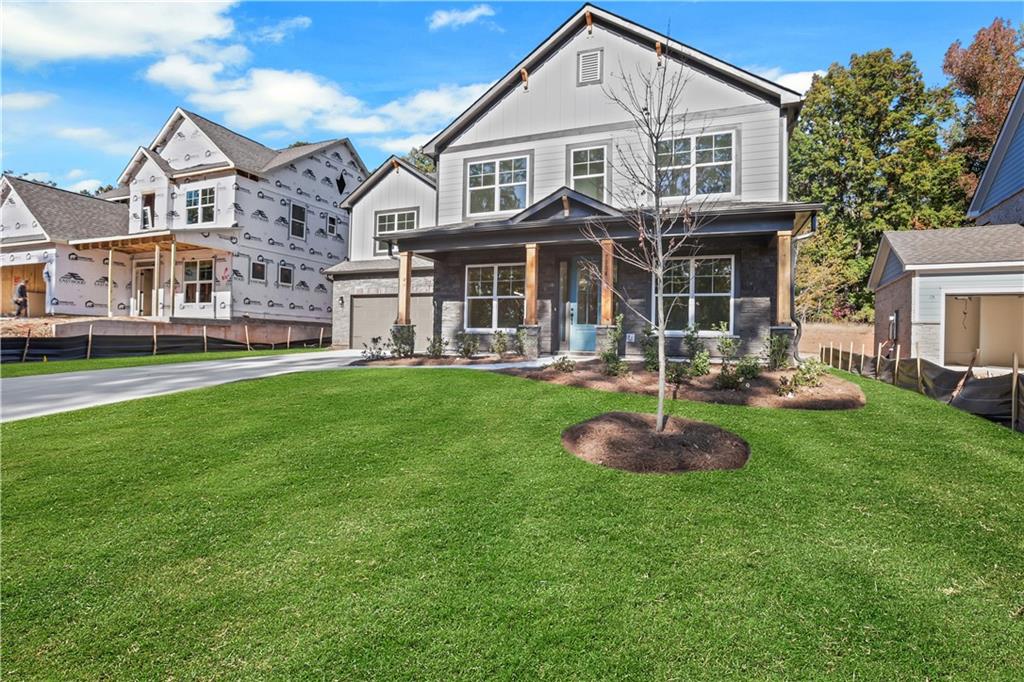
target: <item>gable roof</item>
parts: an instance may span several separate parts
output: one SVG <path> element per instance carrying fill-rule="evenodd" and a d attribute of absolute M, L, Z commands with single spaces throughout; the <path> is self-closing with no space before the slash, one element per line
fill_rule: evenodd
<path fill-rule="evenodd" d="M 525 69 L 530 74 L 588 23 L 588 16 L 593 23 L 635 40 L 649 44 L 653 50 L 656 42 L 661 43 L 665 57 L 694 64 L 727 80 L 758 92 L 780 106 L 799 106 L 804 100 L 799 93 L 684 44 L 592 4 L 585 4 L 536 48 L 493 85 L 451 123 L 423 146 L 423 152 L 436 157 L 448 143 L 481 116 L 520 82 L 520 70 Z"/>
<path fill-rule="evenodd" d="M 968 217 L 973 219 L 1007 198 L 1024 189 L 1024 79 L 1022 79 L 999 133 L 968 210 Z M 1006 178 L 1006 182 L 999 182 L 1005 166 L 1007 172 L 1015 173 L 1015 176 Z"/>
<path fill-rule="evenodd" d="M 1024 224 L 1005 224 L 929 230 L 890 231 L 884 233 L 869 279 L 869 287 L 873 289 L 880 284 L 884 268 L 891 253 L 898 258 L 904 271 L 912 270 L 969 267 L 996 267 L 1014 264 L 1024 264 Z"/>
<path fill-rule="evenodd" d="M 406 160 L 396 155 L 392 155 L 381 164 L 361 183 L 351 192 L 341 204 L 341 208 L 350 208 L 360 201 L 370 190 L 390 174 L 394 170 L 403 169 L 408 172 L 414 177 L 428 185 L 432 189 L 436 189 L 436 179 L 432 176 L 425 173 Z"/>
<path fill-rule="evenodd" d="M 125 204 L 93 197 L 6 175 L 4 177 L 38 222 L 50 241 L 65 241 L 82 238 L 128 235 L 129 209 Z"/>
<path fill-rule="evenodd" d="M 620 211 L 605 203 L 567 187 L 563 186 L 537 202 L 508 219 L 508 224 L 512 225 L 535 220 L 548 220 L 555 219 L 576 220 L 587 217 L 618 217 L 622 215 Z"/>

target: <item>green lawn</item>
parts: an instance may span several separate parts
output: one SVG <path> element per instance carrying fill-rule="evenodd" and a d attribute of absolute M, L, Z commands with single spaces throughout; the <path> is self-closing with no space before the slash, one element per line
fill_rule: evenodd
<path fill-rule="evenodd" d="M 870 404 L 860 411 L 823 413 L 681 403 L 673 411 L 732 429 L 751 442 L 752 458 L 744 470 L 671 476 L 626 474 L 589 465 L 563 452 L 558 438 L 563 427 L 607 410 L 652 410 L 651 398 L 573 389 L 476 371 L 379 369 L 288 375 L 4 425 L 3 436 L 3 667 L 5 678 L 90 679 L 396 679 L 692 679 L 696 678 L 1021 679 L 1024 675 L 1024 436 L 891 386 L 860 379 Z"/>
<path fill-rule="evenodd" d="M 306 348 L 242 351 L 220 351 L 205 353 L 186 353 L 72 360 L 40 362 L 8 363 L 0 364 L 0 378 L 69 372 L 78 371 L 188 362 L 230 359 L 235 358 L 325 350 L 321 348 L 311 347 Z"/>

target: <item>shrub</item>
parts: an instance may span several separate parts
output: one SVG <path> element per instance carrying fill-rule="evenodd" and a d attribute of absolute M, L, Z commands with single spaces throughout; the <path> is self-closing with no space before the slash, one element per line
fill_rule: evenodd
<path fill-rule="evenodd" d="M 492 336 L 491 347 L 492 352 L 499 356 L 503 356 L 508 352 L 509 344 L 508 337 L 504 331 L 495 331 Z"/>
<path fill-rule="evenodd" d="M 392 326 L 391 333 L 391 338 L 389 346 L 392 355 L 399 358 L 405 358 L 412 357 L 414 353 L 415 337 L 414 327 L 410 325 Z"/>
<path fill-rule="evenodd" d="M 761 366 L 757 357 L 753 356 L 744 356 L 738 362 L 735 367 L 736 372 L 743 382 L 748 383 L 758 377 L 761 372 Z"/>
<path fill-rule="evenodd" d="M 609 376 L 620 376 L 626 373 L 627 369 L 627 365 L 620 357 L 618 351 L 619 343 L 623 335 L 623 317 L 621 314 L 616 317 L 614 325 L 610 328 L 607 339 L 607 347 L 601 354 L 601 359 L 604 364 L 604 373 Z"/>
<path fill-rule="evenodd" d="M 778 335 L 774 336 L 769 336 L 764 345 L 763 352 L 766 367 L 769 371 L 773 371 L 784 368 L 789 366 L 789 357 L 790 339 L 788 335 Z"/>
<path fill-rule="evenodd" d="M 742 384 L 742 379 L 734 366 L 722 363 L 719 374 L 715 378 L 714 384 L 717 389 L 734 390 L 741 388 Z"/>
<path fill-rule="evenodd" d="M 701 351 L 707 351 L 703 341 L 699 336 L 698 329 L 693 324 L 684 331 L 683 338 L 683 344 L 687 357 L 691 359 L 695 358 Z"/>
<path fill-rule="evenodd" d="M 362 357 L 366 360 L 379 360 L 387 357 L 389 344 L 382 343 L 382 337 L 372 337 L 368 346 L 365 342 L 363 345 Z"/>
<path fill-rule="evenodd" d="M 480 343 L 478 338 L 475 334 L 471 334 L 464 331 L 456 332 L 454 340 L 454 346 L 458 355 L 464 358 L 472 358 L 478 352 Z"/>
<path fill-rule="evenodd" d="M 710 353 L 706 348 L 702 348 L 692 356 L 687 367 L 687 373 L 689 377 L 693 378 L 706 375 L 710 373 Z"/>
<path fill-rule="evenodd" d="M 526 329 L 517 329 L 514 335 L 510 337 L 511 349 L 514 354 L 521 356 L 526 354 Z"/>
<path fill-rule="evenodd" d="M 574 360 L 567 356 L 560 356 L 552 362 L 550 366 L 558 372 L 567 373 L 571 373 L 575 370 L 576 364 Z"/>
<path fill-rule="evenodd" d="M 717 349 L 720 355 L 723 365 L 732 364 L 735 362 L 739 354 L 739 340 L 729 334 L 728 325 L 722 321 L 715 329 L 720 335 L 717 341 Z"/>
<path fill-rule="evenodd" d="M 824 363 L 814 359 L 809 359 L 798 366 L 792 377 L 781 377 L 778 393 L 784 395 L 797 392 L 804 388 L 820 386 L 822 376 L 828 372 L 828 366 Z"/>
<path fill-rule="evenodd" d="M 427 356 L 431 358 L 439 358 L 443 356 L 447 350 L 448 345 L 448 341 L 441 336 L 431 336 L 428 340 L 426 351 Z"/>
<path fill-rule="evenodd" d="M 678 386 L 686 382 L 689 377 L 689 367 L 683 363 L 673 362 L 668 362 L 666 368 L 666 381 L 671 384 Z"/>
<path fill-rule="evenodd" d="M 646 325 L 642 332 L 641 345 L 643 356 L 643 366 L 646 371 L 653 372 L 658 371 L 659 367 L 658 338 L 655 331 L 650 325 Z"/>

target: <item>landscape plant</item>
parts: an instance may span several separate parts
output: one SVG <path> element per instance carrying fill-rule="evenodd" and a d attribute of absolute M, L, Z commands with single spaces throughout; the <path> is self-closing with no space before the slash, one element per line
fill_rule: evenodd
<path fill-rule="evenodd" d="M 510 339 L 510 343 L 512 351 L 515 355 L 522 356 L 526 355 L 526 330 L 521 328 L 520 327 Z"/>
<path fill-rule="evenodd" d="M 443 357 L 447 350 L 449 342 L 440 335 L 439 335 L 429 337 L 426 349 L 426 353 L 428 357 L 436 359 Z"/>
<path fill-rule="evenodd" d="M 605 374 L 609 376 L 620 376 L 626 374 L 628 370 L 628 365 L 621 357 L 619 353 L 619 347 L 623 334 L 623 314 L 616 317 L 614 325 L 608 330 L 607 337 L 607 343 L 605 349 L 601 352 L 600 357 L 603 364 Z"/>
<path fill-rule="evenodd" d="M 572 373 L 576 367 L 576 362 L 568 356 L 560 356 L 551 363 L 550 367 L 559 372 L 564 373 Z"/>
<path fill-rule="evenodd" d="M 509 341 L 508 336 L 504 331 L 498 330 L 493 333 L 490 346 L 492 352 L 500 357 L 505 355 L 509 349 Z"/>
<path fill-rule="evenodd" d="M 478 336 L 464 331 L 460 331 L 455 334 L 454 341 L 455 352 L 461 357 L 468 359 L 473 357 L 479 351 L 480 341 Z"/>
<path fill-rule="evenodd" d="M 366 360 L 379 360 L 388 357 L 389 353 L 389 344 L 386 342 L 382 342 L 382 336 L 371 337 L 369 344 L 363 343 L 362 357 Z"/>
<path fill-rule="evenodd" d="M 389 348 L 392 355 L 398 358 L 408 358 L 413 356 L 415 347 L 415 331 L 413 325 L 403 325 L 399 326 L 393 326 L 390 333 L 390 341 Z"/>
<path fill-rule="evenodd" d="M 764 357 L 766 368 L 770 371 L 775 371 L 789 366 L 790 362 L 790 336 L 783 334 L 769 335 L 765 342 L 762 353 Z"/>
<path fill-rule="evenodd" d="M 650 372 L 657 372 L 659 364 L 657 335 L 650 324 L 646 324 L 642 330 L 641 343 L 644 370 Z"/>
<path fill-rule="evenodd" d="M 783 395 L 799 392 L 801 389 L 820 386 L 822 377 L 828 373 L 828 365 L 816 359 L 812 358 L 802 361 L 791 376 L 783 376 L 779 378 L 778 394 Z"/>

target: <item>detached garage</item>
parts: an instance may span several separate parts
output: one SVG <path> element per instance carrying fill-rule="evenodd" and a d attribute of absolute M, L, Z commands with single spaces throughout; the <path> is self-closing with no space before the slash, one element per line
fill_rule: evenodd
<path fill-rule="evenodd" d="M 869 282 L 875 294 L 875 341 L 891 349 L 898 343 L 903 357 L 914 356 L 948 367 L 966 366 L 972 362 L 977 366 L 1010 368 L 1015 357 L 1024 362 L 1024 225 L 1010 224 L 936 230 L 889 232 L 884 234 Z"/>

